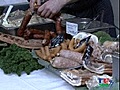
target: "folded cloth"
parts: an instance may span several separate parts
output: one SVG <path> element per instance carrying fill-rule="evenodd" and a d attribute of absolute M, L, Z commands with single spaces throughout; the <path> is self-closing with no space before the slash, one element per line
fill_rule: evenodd
<path fill-rule="evenodd" d="M 0 90 L 74 90 L 74 88 L 69 84 L 61 78 L 53 73 L 49 71 L 45 68 L 41 70 L 37 70 L 30 73 L 32 74 L 28 75 L 25 73 L 23 73 L 20 77 L 15 74 L 7 75 L 6 76 L 0 68 Z"/>

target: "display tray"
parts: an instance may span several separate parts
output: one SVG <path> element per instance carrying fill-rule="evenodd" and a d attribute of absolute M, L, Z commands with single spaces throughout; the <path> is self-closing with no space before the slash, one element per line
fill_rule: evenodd
<path fill-rule="evenodd" d="M 0 29 L 0 40 L 7 43 L 12 44 L 14 43 L 21 47 L 32 49 L 39 49 L 42 45 L 42 41 L 44 40 L 40 39 L 30 39 L 26 40 L 22 37 L 18 37 L 17 34 L 17 29 L 13 30 L 5 30 L 1 28 Z M 55 24 L 53 23 L 48 23 L 46 24 L 38 24 L 27 26 L 27 28 L 35 29 L 38 30 L 42 31 L 47 30 L 53 31 L 54 33 L 55 29 Z"/>
<path fill-rule="evenodd" d="M 5 30 L 14 30 L 18 29 L 21 24 L 22 21 L 26 13 L 26 12 L 29 8 L 29 4 L 27 3 L 23 3 L 25 4 L 14 4 L 12 9 L 7 19 L 7 22 L 9 23 L 3 23 L 3 20 L 5 16 L 5 14 L 7 11 L 9 6 L 4 6 L 3 5 L 4 9 L 1 16 L 0 17 L 1 20 L 0 27 L 4 29 Z M 53 22 L 52 20 L 43 18 L 35 14 L 34 14 L 31 19 L 29 23 L 28 22 L 28 26 L 38 24 L 44 24 L 48 23 Z"/>
<path fill-rule="evenodd" d="M 57 75 L 63 79 L 71 85 L 74 86 L 82 86 L 81 83 L 81 78 L 75 79 L 76 80 L 73 79 L 72 81 L 70 77 L 65 75 L 67 73 L 64 73 L 65 69 L 58 69 L 53 67 L 49 62 L 42 59 L 37 56 L 34 50 L 33 49 L 31 53 L 34 59 L 35 57 L 37 59 L 39 64 L 45 66 L 45 68 L 52 72 L 53 73 Z"/>
<path fill-rule="evenodd" d="M 1 27 L 6 30 L 11 30 L 18 29 L 23 19 L 25 14 L 21 15 L 20 15 L 13 17 L 11 14 L 11 17 L 8 17 L 9 21 L 7 22 L 9 23 L 7 27 L 7 24 L 3 25 L 5 24 L 1 24 L 3 20 L 1 20 L 0 27 Z M 34 14 L 31 19 L 27 26 L 29 26 L 37 24 L 43 24 L 50 23 L 54 23 L 54 21 L 52 19 L 46 18 L 41 17 L 36 14 Z M 74 18 L 75 16 L 69 14 L 63 13 L 61 13 L 61 17 L 64 21 L 64 19 Z M 25 13 L 23 12 L 24 10 L 22 12 L 22 9 L 18 9 L 18 10 L 14 12 L 13 10 L 13 13 Z M 3 19 L 3 18 L 4 17 L 0 18 Z"/>
<path fill-rule="evenodd" d="M 5 30 L 15 30 L 19 28 L 20 26 L 20 22 L 19 25 L 11 26 L 13 25 L 9 26 L 11 25 L 8 26 L 4 25 L 0 25 L 0 27 L 4 29 Z M 37 24 L 42 24 L 51 23 L 53 21 L 41 19 L 41 21 L 37 20 L 39 21 L 32 23 L 34 24 L 31 23 L 26 26 L 29 26 Z M 22 19 L 21 20 L 22 22 Z"/>
<path fill-rule="evenodd" d="M 81 77 L 77 78 L 79 77 L 75 78 L 77 77 L 73 75 L 75 74 L 71 75 L 73 74 L 70 74 L 70 70 L 74 70 L 72 71 L 80 69 L 82 69 L 82 67 L 75 68 L 77 67 L 73 68 L 62 69 L 54 68 L 51 64 L 51 63 L 47 61 L 40 58 L 36 53 L 34 49 L 32 49 L 31 53 L 34 59 L 35 57 L 37 59 L 39 64 L 45 66 L 45 68 L 46 68 L 50 71 L 59 76 L 64 80 L 70 84 L 71 85 L 75 87 L 84 87 L 82 86 L 86 87 L 85 83 L 83 84 L 82 85 L 82 80 L 85 80 L 83 79 L 85 78 L 81 79 L 83 78 Z M 93 75 L 91 76 L 97 75 L 95 73 L 91 73 L 91 74 L 88 72 L 89 74 L 88 75 Z M 117 54 L 114 54 L 112 55 L 118 57 L 118 52 Z M 112 70 L 114 71 L 113 72 L 117 69 L 116 68 Z M 114 60 L 115 60 L 115 58 L 111 58 Z M 82 73 L 79 75 L 84 75 Z"/>
<path fill-rule="evenodd" d="M 66 19 L 61 22 L 61 23 L 63 27 L 66 27 L 66 22 L 68 22 L 78 24 L 78 31 L 81 32 L 79 31 L 87 32 L 91 33 L 99 30 L 105 30 L 106 31 L 110 28 L 116 28 L 114 26 L 107 23 L 102 22 L 95 20 L 89 19 L 91 18 L 84 18 L 74 17 L 76 18 Z"/>
<path fill-rule="evenodd" d="M 35 24 L 27 26 L 27 28 L 29 28 L 41 30 L 46 30 L 47 29 L 48 30 L 55 31 L 55 24 L 50 22 L 50 23 L 39 24 Z M 7 34 L 13 35 L 17 36 L 17 32 L 18 28 L 14 29 L 9 29 L 11 30 L 0 27 L 0 32 Z"/>
<path fill-rule="evenodd" d="M 35 57 L 38 61 L 38 63 L 44 66 L 46 67 L 44 68 L 46 68 L 50 71 L 59 76 L 60 76 L 60 71 L 62 71 L 62 69 L 57 69 L 53 67 L 52 66 L 49 62 L 44 60 L 37 56 L 34 49 L 33 49 L 31 53 L 34 59 Z"/>
<path fill-rule="evenodd" d="M 81 66 L 76 68 L 75 66 L 75 68 L 71 67 L 73 68 L 62 69 L 54 68 L 49 62 L 42 59 L 38 56 L 36 54 L 35 50 L 33 49 L 31 53 L 34 59 L 35 57 L 37 59 L 39 64 L 45 66 L 46 70 L 47 68 L 48 70 L 62 78 L 64 80 L 71 85 L 75 87 L 77 86 L 82 87 L 84 86 L 85 88 L 85 83 L 83 86 L 82 84 L 82 80 L 81 79 L 83 78 L 79 77 L 81 78 L 74 78 L 74 76 L 72 76 L 72 73 L 70 76 L 66 74 L 69 74 L 65 71 L 70 70 L 77 68 L 75 69 L 80 69 Z"/>
<path fill-rule="evenodd" d="M 0 31 L 5 32 L 5 33 L 10 32 L 10 34 L 15 35 L 16 31 L 19 27 L 20 26 L 23 19 L 25 15 L 26 11 L 27 10 L 29 9 L 29 5 L 28 3 L 25 3 L 21 4 L 14 4 L 12 9 L 9 15 L 7 20 L 8 22 L 8 24 L 4 23 L 6 24 L 3 24 L 3 18 L 5 17 L 5 13 L 7 12 L 9 6 L 1 6 L 2 10 L 0 17 L 0 29 L 1 27 Z M 39 25 L 53 23 L 55 22 L 51 19 L 40 17 L 39 15 L 35 14 L 34 13 L 30 21 L 27 26 L 29 26 L 27 27 L 33 26 L 37 24 L 38 25 L 39 23 Z M 63 20 L 65 19 L 74 18 L 75 16 L 69 14 L 63 13 L 61 13 L 61 16 Z"/>

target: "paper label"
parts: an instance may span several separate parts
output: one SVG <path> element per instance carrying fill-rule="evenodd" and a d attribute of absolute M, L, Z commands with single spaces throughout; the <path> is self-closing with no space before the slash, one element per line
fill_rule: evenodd
<path fill-rule="evenodd" d="M 78 32 L 78 24 L 69 22 L 66 22 L 66 33 L 72 35 L 73 36 L 77 34 Z"/>
<path fill-rule="evenodd" d="M 91 63 L 90 58 L 92 54 L 93 50 L 93 48 L 89 45 L 88 45 L 84 54 L 82 58 L 82 60 L 86 61 L 85 62 L 85 65 L 90 65 Z"/>

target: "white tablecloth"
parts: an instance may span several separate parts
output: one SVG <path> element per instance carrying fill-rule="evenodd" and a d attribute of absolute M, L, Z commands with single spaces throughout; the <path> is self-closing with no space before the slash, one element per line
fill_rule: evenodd
<path fill-rule="evenodd" d="M 45 69 L 33 71 L 30 75 L 28 75 L 25 73 L 20 76 L 20 77 L 15 74 L 9 75 L 4 74 L 4 73 L 0 68 L 0 90 L 74 90 L 74 88 L 69 84 L 58 76 L 56 75 L 44 68 Z"/>

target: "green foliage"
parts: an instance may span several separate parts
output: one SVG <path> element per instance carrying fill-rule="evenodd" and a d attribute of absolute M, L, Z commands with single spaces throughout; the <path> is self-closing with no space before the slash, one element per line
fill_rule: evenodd
<path fill-rule="evenodd" d="M 105 41 L 112 41 L 112 37 L 110 35 L 103 31 L 99 31 L 92 34 L 96 35 L 98 37 L 99 43 L 103 44 Z"/>
<path fill-rule="evenodd" d="M 14 44 L 10 45 L 9 47 L 3 48 L 0 52 L 0 68 L 3 69 L 4 73 L 7 74 L 15 73 L 19 76 L 20 76 L 22 72 L 26 72 L 28 74 L 34 70 L 42 69 L 44 67 L 42 66 L 39 64 L 38 64 L 37 60 L 32 57 L 32 55 L 31 55 L 29 50 L 24 48 L 21 48 Z"/>

